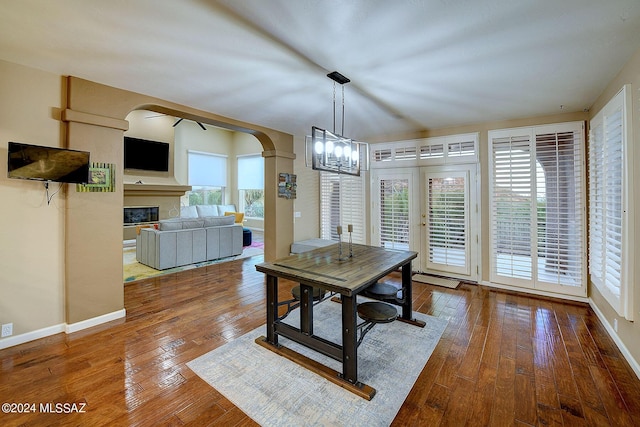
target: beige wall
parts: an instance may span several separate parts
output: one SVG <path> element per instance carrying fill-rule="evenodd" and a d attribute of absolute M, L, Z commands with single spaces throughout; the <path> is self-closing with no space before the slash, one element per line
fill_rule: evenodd
<path fill-rule="evenodd" d="M 296 135 L 294 143 L 297 156 L 294 162 L 294 170 L 296 175 L 297 189 L 297 197 L 294 201 L 294 212 L 300 213 L 298 218 L 294 217 L 294 241 L 299 241 L 314 238 L 318 238 L 320 234 L 320 205 L 319 201 L 320 187 L 320 173 L 305 165 L 305 143 L 304 136 Z"/>
<path fill-rule="evenodd" d="M 634 277 L 629 279 L 634 293 L 634 302 L 633 309 L 636 322 L 630 322 L 619 316 L 615 312 L 598 291 L 596 287 L 590 284 L 589 293 L 592 300 L 592 305 L 601 313 L 608 328 L 626 348 L 636 363 L 640 364 L 640 270 L 640 250 L 636 249 L 640 240 L 640 198 L 638 190 L 638 184 L 640 177 L 640 48 L 630 59 L 617 76 L 612 80 L 592 107 L 590 112 L 592 117 L 599 112 L 606 103 L 626 84 L 631 84 L 632 100 L 632 134 L 633 160 L 632 181 L 636 187 L 634 195 L 635 203 L 629 216 L 633 230 L 631 236 L 631 249 L 635 251 L 631 259 L 633 267 L 632 273 Z M 618 324 L 618 329 L 616 334 L 613 325 L 616 319 Z"/>
<path fill-rule="evenodd" d="M 0 61 L 0 160 L 0 192 L 2 199 L 2 209 L 0 215 L 0 324 L 13 323 L 13 333 L 17 335 L 59 325 L 64 322 L 64 267 L 65 195 L 69 185 L 63 184 L 60 192 L 47 204 L 43 182 L 12 179 L 7 179 L 7 141 L 13 141 L 61 148 L 64 140 L 63 127 L 60 121 L 60 110 L 63 106 L 64 82 L 59 76 Z M 50 194 L 58 190 L 58 184 L 51 184 Z"/>

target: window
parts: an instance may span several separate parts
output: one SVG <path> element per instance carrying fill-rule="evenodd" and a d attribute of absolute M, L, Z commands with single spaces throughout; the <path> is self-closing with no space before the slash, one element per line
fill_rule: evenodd
<path fill-rule="evenodd" d="M 478 152 L 479 134 L 475 133 L 444 136 L 413 140 L 407 140 L 375 144 L 371 151 L 370 165 L 372 169 L 387 168 L 425 166 L 451 164 L 476 163 L 478 159 Z"/>
<path fill-rule="evenodd" d="M 321 238 L 331 240 L 338 240 L 337 226 L 341 225 L 345 231 L 349 224 L 353 225 L 353 230 L 352 238 L 354 243 L 366 243 L 365 231 L 366 227 L 365 220 L 365 211 L 364 194 L 365 190 L 363 177 L 340 174 L 321 172 L 320 178 Z M 343 235 L 343 239 L 348 239 L 348 236 Z"/>
<path fill-rule="evenodd" d="M 193 151 L 188 151 L 188 184 L 192 186 L 192 190 L 188 193 L 189 205 L 210 204 L 224 204 L 224 194 L 226 186 L 227 170 L 227 158 L 226 156 L 209 153 Z"/>
<path fill-rule="evenodd" d="M 495 282 L 580 296 L 586 295 L 584 166 L 583 155 L 583 123 L 578 122 L 529 128 L 490 131 L 491 173 L 491 280 Z"/>
<path fill-rule="evenodd" d="M 467 202 L 468 196 L 468 179 L 465 175 L 456 177 L 454 173 L 432 173 L 427 175 L 427 200 L 428 212 L 427 217 L 429 249 L 428 258 L 429 264 L 433 266 L 440 264 L 448 267 L 450 271 L 454 271 L 464 274 L 469 274 L 469 263 L 467 234 L 468 226 Z"/>
<path fill-rule="evenodd" d="M 245 213 L 245 217 L 256 218 L 264 218 L 264 158 L 260 155 L 248 155 L 237 157 L 238 166 L 237 171 L 238 175 L 239 205 L 239 210 Z"/>
<path fill-rule="evenodd" d="M 409 178 L 381 178 L 378 183 L 380 211 L 379 225 L 380 245 L 385 248 L 409 250 L 409 228 L 410 224 L 409 219 L 410 214 L 409 207 Z"/>
<path fill-rule="evenodd" d="M 623 316 L 629 320 L 633 320 L 632 297 L 631 293 L 633 281 L 629 269 L 629 241 L 624 237 L 628 234 L 627 225 L 628 207 L 634 205 L 628 199 L 632 193 L 628 174 L 631 169 L 625 162 L 632 158 L 628 155 L 629 141 L 627 124 L 629 120 L 629 92 L 625 86 L 592 120 L 589 138 L 589 192 L 590 196 L 589 219 L 589 234 L 590 238 L 589 257 L 589 270 L 591 281 L 619 315 Z"/>

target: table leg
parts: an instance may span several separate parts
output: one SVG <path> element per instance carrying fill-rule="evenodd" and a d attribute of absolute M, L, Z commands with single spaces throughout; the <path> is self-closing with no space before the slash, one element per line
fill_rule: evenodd
<path fill-rule="evenodd" d="M 418 326 L 423 327 L 425 326 L 425 322 L 413 318 L 412 301 L 412 274 L 411 261 L 402 266 L 402 276 L 403 298 L 404 302 L 402 305 L 402 315 L 398 319 L 398 320 Z"/>
<path fill-rule="evenodd" d="M 358 385 L 357 376 L 357 312 L 356 295 L 348 296 L 342 295 L 341 299 L 342 305 L 342 336 L 343 358 L 343 379 L 353 384 Z"/>
<path fill-rule="evenodd" d="M 411 262 L 409 262 L 402 266 L 402 279 L 403 295 L 404 303 L 402 307 L 402 318 L 406 320 L 410 320 L 413 316 L 412 309 L 412 297 Z"/>
<path fill-rule="evenodd" d="M 278 279 L 276 276 L 266 275 L 266 311 L 267 317 L 266 321 L 267 333 L 266 341 L 275 346 L 278 346 L 278 336 L 275 332 L 275 323 L 278 316 Z"/>
<path fill-rule="evenodd" d="M 300 288 L 300 328 L 301 332 L 307 335 L 313 335 L 313 288 L 310 286 L 301 283 Z"/>

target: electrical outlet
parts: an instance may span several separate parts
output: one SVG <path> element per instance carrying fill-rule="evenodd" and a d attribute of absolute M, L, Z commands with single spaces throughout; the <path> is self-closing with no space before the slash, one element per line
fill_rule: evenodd
<path fill-rule="evenodd" d="M 8 324 L 3 324 L 1 328 L 1 337 L 7 337 L 12 335 L 13 333 L 13 324 L 11 323 L 6 323 Z"/>

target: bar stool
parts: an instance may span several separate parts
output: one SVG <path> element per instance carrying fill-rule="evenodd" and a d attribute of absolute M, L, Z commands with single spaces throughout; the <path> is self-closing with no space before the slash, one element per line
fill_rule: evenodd
<path fill-rule="evenodd" d="M 385 301 L 389 301 L 401 304 L 403 303 L 403 299 L 398 297 L 397 295 L 401 290 L 390 284 L 385 282 L 376 282 L 364 290 L 363 295 L 375 299 Z"/>
<path fill-rule="evenodd" d="M 278 320 L 281 320 L 287 317 L 289 313 L 300 306 L 301 296 L 301 286 L 297 285 L 291 289 L 292 296 L 293 298 L 288 300 L 279 302 L 277 306 L 282 306 L 286 305 L 287 309 L 286 313 L 279 317 Z M 314 305 L 324 300 L 326 294 L 326 290 L 316 287 L 312 287 L 312 298 Z"/>
<path fill-rule="evenodd" d="M 324 289 L 313 287 L 313 291 L 312 295 L 313 301 L 321 301 L 324 296 L 326 292 Z M 296 286 L 291 290 L 293 298 L 298 301 L 302 300 L 301 299 L 301 286 L 299 285 L 297 286 Z"/>
<path fill-rule="evenodd" d="M 378 323 L 389 323 L 395 321 L 398 315 L 397 310 L 394 306 L 387 303 L 378 301 L 371 301 L 358 304 L 357 309 L 358 316 L 364 321 L 357 326 L 357 328 L 360 332 L 360 337 L 356 345 L 360 345 L 365 335 Z"/>

